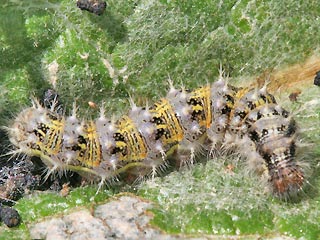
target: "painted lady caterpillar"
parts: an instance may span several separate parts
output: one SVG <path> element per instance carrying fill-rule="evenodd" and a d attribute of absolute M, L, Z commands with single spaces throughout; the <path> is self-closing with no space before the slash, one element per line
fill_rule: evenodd
<path fill-rule="evenodd" d="M 159 100 L 153 106 L 144 108 L 136 106 L 131 100 L 131 110 L 117 121 L 108 120 L 105 116 L 105 110 L 101 108 L 99 117 L 95 120 L 83 121 L 78 118 L 75 106 L 71 116 L 64 116 L 59 109 L 60 103 L 54 100 L 49 109 L 34 101 L 33 106 L 24 110 L 17 116 L 9 130 L 11 143 L 17 147 L 16 153 L 24 153 L 31 156 L 39 156 L 48 168 L 48 175 L 54 172 L 75 171 L 89 180 L 100 181 L 100 186 L 115 179 L 120 173 L 128 173 L 138 176 L 144 176 L 151 172 L 152 176 L 166 164 L 166 160 L 169 156 L 178 158 L 184 164 L 192 163 L 196 154 L 202 150 L 206 150 L 211 153 L 220 149 L 238 146 L 241 155 L 247 158 L 255 170 L 268 173 L 268 180 L 272 193 L 281 198 L 286 198 L 299 192 L 305 183 L 305 174 L 303 168 L 295 159 L 296 123 L 287 111 L 277 104 L 274 96 L 268 93 L 265 86 L 260 89 L 245 89 L 233 87 L 221 78 L 215 83 L 201 87 L 192 91 L 175 89 L 172 85 L 166 97 Z"/>

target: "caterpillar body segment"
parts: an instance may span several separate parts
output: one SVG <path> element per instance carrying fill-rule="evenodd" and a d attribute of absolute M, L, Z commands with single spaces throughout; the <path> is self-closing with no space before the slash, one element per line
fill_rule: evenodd
<path fill-rule="evenodd" d="M 220 150 L 221 146 L 224 142 L 226 133 L 229 129 L 230 115 L 236 101 L 237 94 L 239 91 L 239 89 L 229 85 L 224 80 L 220 78 L 218 81 L 212 84 L 210 94 L 210 98 L 212 110 L 211 109 L 212 115 L 212 123 L 207 132 L 208 137 L 211 141 L 210 152 L 212 152 L 216 149 Z"/>

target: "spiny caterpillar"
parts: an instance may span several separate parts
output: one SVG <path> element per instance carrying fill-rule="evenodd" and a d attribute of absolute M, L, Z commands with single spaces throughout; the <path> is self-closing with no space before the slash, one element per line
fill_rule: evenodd
<path fill-rule="evenodd" d="M 196 153 L 205 150 L 211 153 L 220 149 L 238 146 L 241 155 L 247 158 L 255 170 L 268 173 L 268 180 L 272 193 L 281 198 L 286 198 L 295 194 L 301 190 L 305 183 L 305 174 L 301 165 L 295 160 L 296 144 L 296 125 L 294 120 L 287 111 L 277 104 L 274 96 L 268 93 L 265 86 L 260 89 L 237 88 L 228 84 L 224 79 L 220 78 L 215 82 L 191 91 L 175 89 L 172 84 L 166 97 L 159 100 L 150 107 L 138 107 L 131 100 L 131 110 L 117 121 L 108 120 L 105 116 L 105 109 L 101 108 L 99 117 L 93 120 L 84 121 L 78 118 L 75 106 L 71 116 L 65 116 L 56 109 L 60 106 L 55 101 L 49 109 L 34 101 L 33 106 L 24 110 L 17 116 L 9 130 L 11 143 L 18 149 L 14 152 L 40 157 L 48 168 L 48 175 L 54 172 L 75 171 L 89 180 L 100 181 L 100 186 L 115 179 L 120 173 L 129 173 L 138 176 L 153 175 L 160 169 L 165 167 L 168 157 L 175 157 L 181 160 L 181 164 L 189 164 L 193 162 Z"/>

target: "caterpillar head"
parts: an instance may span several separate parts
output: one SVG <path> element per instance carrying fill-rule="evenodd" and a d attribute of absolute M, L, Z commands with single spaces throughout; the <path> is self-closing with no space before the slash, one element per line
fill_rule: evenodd
<path fill-rule="evenodd" d="M 291 196 L 295 196 L 299 191 L 301 191 L 305 182 L 305 178 L 304 173 L 300 166 L 297 165 L 291 162 L 290 166 L 280 167 L 271 171 L 270 173 L 270 177 L 269 181 L 272 186 L 273 192 L 275 195 L 281 198 L 286 198 Z"/>
<path fill-rule="evenodd" d="M 269 174 L 269 181 L 272 186 L 274 194 L 281 198 L 285 198 L 296 195 L 302 189 L 305 182 L 305 174 L 300 164 L 295 161 L 296 144 L 295 146 L 294 138 L 281 138 L 274 141 L 279 147 L 273 149 L 268 162 Z"/>

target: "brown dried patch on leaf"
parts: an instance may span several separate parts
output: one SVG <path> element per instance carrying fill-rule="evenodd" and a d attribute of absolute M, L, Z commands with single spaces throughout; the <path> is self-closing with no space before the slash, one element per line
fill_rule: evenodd
<path fill-rule="evenodd" d="M 259 86 L 262 86 L 265 82 L 265 81 L 269 82 L 268 87 L 269 91 L 273 92 L 279 89 L 286 90 L 298 87 L 307 84 L 312 85 L 315 78 L 316 73 L 320 70 L 320 56 L 313 55 L 304 62 L 300 63 L 284 68 L 276 70 L 272 69 L 267 70 L 262 74 L 256 78 L 256 81 Z"/>

